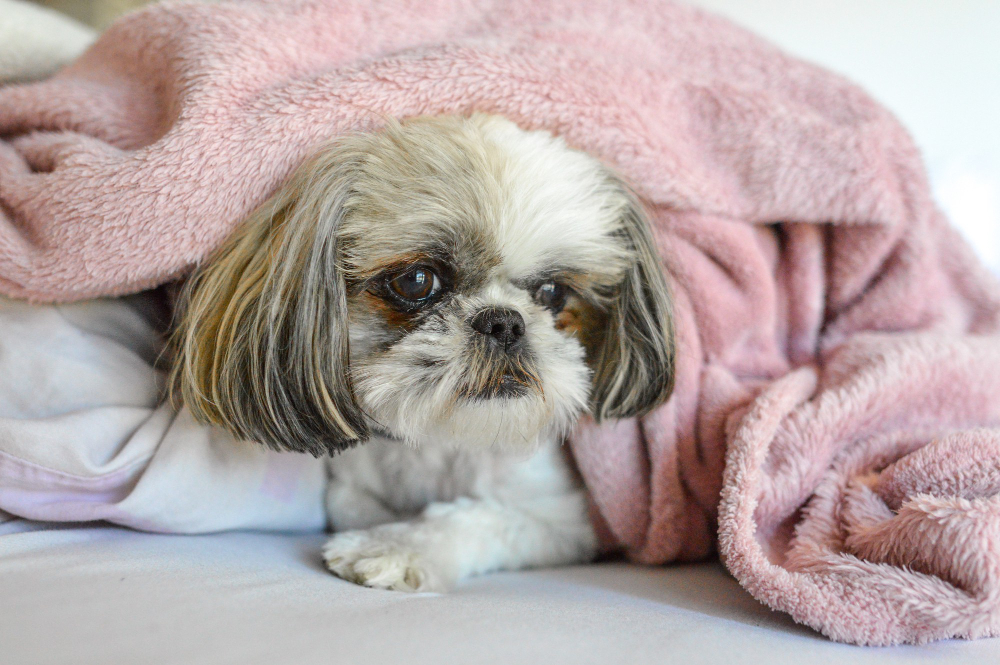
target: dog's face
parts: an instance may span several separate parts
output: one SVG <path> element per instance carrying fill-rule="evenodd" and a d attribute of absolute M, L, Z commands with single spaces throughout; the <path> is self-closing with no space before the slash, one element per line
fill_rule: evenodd
<path fill-rule="evenodd" d="M 188 283 L 176 338 L 175 381 L 196 416 L 277 448 L 328 454 L 365 439 L 372 428 L 416 445 L 432 440 L 464 445 L 530 448 L 543 437 L 561 436 L 585 409 L 600 418 L 641 414 L 665 399 L 671 389 L 673 349 L 666 289 L 645 219 L 632 194 L 598 161 L 544 132 L 527 132 L 496 116 L 420 118 L 339 140 L 301 168 L 284 189 L 254 214 L 219 254 Z"/>

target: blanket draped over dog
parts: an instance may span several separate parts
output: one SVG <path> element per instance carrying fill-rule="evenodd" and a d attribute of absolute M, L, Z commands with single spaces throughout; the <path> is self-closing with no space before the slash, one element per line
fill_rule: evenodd
<path fill-rule="evenodd" d="M 609 541 L 643 563 L 695 560 L 719 552 L 732 574 L 758 599 L 837 640 L 878 645 L 997 634 L 1000 622 L 1000 287 L 952 230 L 931 199 L 919 154 L 897 121 L 856 87 L 836 76 L 790 57 L 746 32 L 700 11 L 656 0 L 249 0 L 214 4 L 168 3 L 131 16 L 112 27 L 81 59 L 48 81 L 0 89 L 0 293 L 38 301 L 63 301 L 130 293 L 180 277 L 201 260 L 320 143 L 345 132 L 376 127 L 386 117 L 481 111 L 503 114 L 527 128 L 546 128 L 616 167 L 647 201 L 674 300 L 678 340 L 677 389 L 668 403 L 645 418 L 598 425 L 585 421 L 571 439 L 575 459 L 592 495 L 595 520 Z"/>

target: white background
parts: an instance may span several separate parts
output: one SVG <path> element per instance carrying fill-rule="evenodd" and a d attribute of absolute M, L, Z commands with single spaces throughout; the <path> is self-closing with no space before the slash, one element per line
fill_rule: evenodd
<path fill-rule="evenodd" d="M 686 0 L 690 3 L 723 14 L 801 57 L 833 69 L 858 82 L 902 119 L 924 152 L 938 200 L 992 268 L 1000 273 L 1000 0 Z"/>

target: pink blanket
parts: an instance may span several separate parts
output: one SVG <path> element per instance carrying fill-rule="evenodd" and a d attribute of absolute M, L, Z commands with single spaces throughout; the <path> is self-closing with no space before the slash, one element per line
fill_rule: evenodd
<path fill-rule="evenodd" d="M 932 203 L 919 156 L 907 134 L 887 112 L 843 79 L 792 58 L 722 20 L 682 6 L 651 0 L 249 0 L 211 5 L 169 3 L 120 21 L 77 63 L 47 82 L 0 91 L 0 293 L 37 300 L 58 301 L 132 292 L 182 276 L 222 240 L 244 214 L 266 197 L 317 142 L 348 130 L 376 126 L 382 117 L 478 110 L 503 114 L 529 128 L 547 128 L 616 166 L 648 201 L 674 297 L 680 354 L 676 392 L 666 405 L 643 420 L 582 426 L 570 442 L 594 500 L 594 517 L 609 539 L 636 560 L 654 563 L 700 559 L 718 550 L 732 573 L 756 598 L 837 640 L 878 645 L 998 634 L 1000 620 L 1000 291 Z"/>

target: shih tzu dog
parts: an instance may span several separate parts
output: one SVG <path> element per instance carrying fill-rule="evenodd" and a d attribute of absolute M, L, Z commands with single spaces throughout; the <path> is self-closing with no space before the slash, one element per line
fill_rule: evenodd
<path fill-rule="evenodd" d="M 584 412 L 599 420 L 640 415 L 664 401 L 672 389 L 673 351 L 669 298 L 648 225 L 636 196 L 602 163 L 544 131 L 525 131 L 501 117 L 479 115 L 420 117 L 335 141 L 297 171 L 287 184 L 240 227 L 228 244 L 187 282 L 174 341 L 174 381 L 183 400 L 197 418 L 277 449 L 331 455 L 327 505 L 334 534 L 323 552 L 329 569 L 342 578 L 373 587 L 407 590 L 445 590 L 467 576 L 488 572 L 589 561 L 598 551 L 585 491 L 561 445 L 569 429 Z"/>

